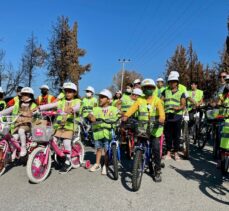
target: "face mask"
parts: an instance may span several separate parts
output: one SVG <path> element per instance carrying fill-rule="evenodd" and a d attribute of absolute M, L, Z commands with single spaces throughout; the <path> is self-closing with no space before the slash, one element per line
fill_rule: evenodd
<path fill-rule="evenodd" d="M 133 91 L 129 88 L 127 89 L 126 90 L 127 93 L 131 93 Z"/>
<path fill-rule="evenodd" d="M 47 95 L 48 93 L 48 91 L 46 90 L 41 90 L 41 94 L 43 95 Z"/>
<path fill-rule="evenodd" d="M 143 90 L 143 92 L 145 95 L 146 96 L 152 96 L 153 94 L 153 90 L 149 90 L 145 89 L 147 90 Z"/>
<path fill-rule="evenodd" d="M 93 96 L 92 95 L 92 93 L 90 92 L 86 92 L 86 96 L 89 97 Z"/>

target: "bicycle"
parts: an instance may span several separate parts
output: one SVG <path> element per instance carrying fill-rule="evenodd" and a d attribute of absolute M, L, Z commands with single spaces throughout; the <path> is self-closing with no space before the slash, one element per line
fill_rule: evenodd
<path fill-rule="evenodd" d="M 63 147 L 63 142 L 59 139 L 56 140 L 58 141 L 54 141 L 53 136 L 54 130 L 47 127 L 40 127 L 42 128 L 37 128 L 33 130 L 34 142 L 37 142 L 38 147 L 32 151 L 32 152 L 29 156 L 27 164 L 27 169 L 26 167 L 28 177 L 30 182 L 35 183 L 40 183 L 44 181 L 48 176 L 50 172 L 51 168 L 51 160 L 52 160 L 51 156 L 53 153 L 53 159 L 56 164 L 60 166 L 63 162 L 67 154 L 71 153 Z M 74 130 L 74 134 L 72 140 L 72 147 L 71 158 L 72 168 L 76 169 L 83 165 L 87 168 L 91 167 L 89 161 L 84 161 L 84 147 L 80 140 L 80 127 L 78 124 L 78 129 L 77 134 L 75 130 Z M 76 124 L 75 115 L 74 118 L 74 127 L 75 129 Z M 48 115 L 57 115 L 53 113 Z M 61 114 L 63 115 L 66 113 L 62 112 Z"/>
<path fill-rule="evenodd" d="M 189 118 L 188 111 L 186 110 L 183 115 L 181 127 L 181 143 L 184 154 L 184 157 L 187 159 L 189 159 L 190 153 L 190 144 L 189 133 L 188 126 Z"/>
<path fill-rule="evenodd" d="M 122 162 L 121 161 L 120 145 L 119 142 L 120 136 L 119 138 L 120 132 L 118 131 L 119 129 L 119 125 L 118 123 L 120 118 L 117 119 L 119 120 L 114 121 L 97 118 L 95 123 L 91 123 L 94 124 L 98 124 L 98 122 L 102 122 L 111 125 L 111 133 L 111 139 L 109 143 L 108 152 L 107 150 L 108 160 L 108 170 L 111 170 L 113 177 L 114 180 L 118 180 L 119 175 L 118 174 L 118 163 Z M 113 166 L 113 170 L 111 169 Z"/>
<path fill-rule="evenodd" d="M 143 174 L 146 169 L 150 169 L 149 170 L 153 177 L 154 178 L 156 173 L 155 171 L 155 167 L 154 156 L 152 152 L 152 147 L 151 145 L 149 132 L 139 131 L 138 136 L 138 142 L 136 146 L 135 147 L 134 160 L 132 172 L 132 190 L 135 192 L 139 190 L 140 188 Z M 161 142 L 162 144 L 163 137 L 161 137 Z M 149 131 L 151 130 L 146 130 Z"/>
<path fill-rule="evenodd" d="M 16 160 L 20 160 L 20 153 L 21 149 L 20 142 L 19 140 L 15 140 L 11 133 L 10 134 L 11 125 L 14 124 L 20 115 L 15 116 L 11 115 L 12 116 L 1 116 L 0 119 L 0 132 L 1 136 L 0 145 L 0 176 L 3 175 L 7 166 L 8 165 Z M 26 133 L 26 148 L 28 152 L 29 153 L 30 153 L 33 146 L 32 147 L 31 141 L 31 137 L 30 133 Z"/>

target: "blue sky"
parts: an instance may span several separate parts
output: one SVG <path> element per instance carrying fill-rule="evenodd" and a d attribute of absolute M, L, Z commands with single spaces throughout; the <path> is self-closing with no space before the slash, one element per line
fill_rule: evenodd
<path fill-rule="evenodd" d="M 90 73 L 85 74 L 80 82 L 80 88 L 81 92 L 88 85 L 92 85 L 98 91 L 111 85 L 113 75 L 121 69 L 121 65 L 118 61 L 119 58 L 127 58 L 133 61 L 126 65 L 126 69 L 139 71 L 144 77 L 150 77 L 155 79 L 162 74 L 165 68 L 166 61 L 173 53 L 177 45 L 182 43 L 186 48 L 191 40 L 201 62 L 211 65 L 219 60 L 219 51 L 222 50 L 227 34 L 227 17 L 229 14 L 229 0 L 109 0 L 17 0 L 3 0 L 0 6 L 0 39 L 1 37 L 0 47 L 6 51 L 6 62 L 12 62 L 15 69 L 19 66 L 20 59 L 23 52 L 26 40 L 33 32 L 43 46 L 47 49 L 48 40 L 51 36 L 51 25 L 55 23 L 58 16 L 64 15 L 70 17 L 70 24 L 77 20 L 79 26 L 78 39 L 79 47 L 86 49 L 87 53 L 81 60 L 82 65 L 88 63 L 92 64 L 92 69 Z M 39 86 L 44 83 L 45 74 L 45 70 L 37 70 L 37 74 L 33 84 L 36 94 L 39 94 Z"/>

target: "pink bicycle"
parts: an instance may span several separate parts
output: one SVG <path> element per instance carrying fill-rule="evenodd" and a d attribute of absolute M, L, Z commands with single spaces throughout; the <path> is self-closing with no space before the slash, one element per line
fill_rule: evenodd
<path fill-rule="evenodd" d="M 4 116 L 0 117 L 0 137 L 1 135 L 0 144 L 0 176 L 4 173 L 8 164 L 12 163 L 20 158 L 20 154 L 21 148 L 20 143 L 19 141 L 14 139 L 12 135 L 10 133 L 10 126 L 16 121 L 19 116 L 20 115 L 16 116 Z M 31 136 L 28 132 L 26 135 L 27 151 L 30 152 L 31 150 Z"/>
<path fill-rule="evenodd" d="M 71 153 L 65 149 L 63 143 L 59 138 L 55 142 L 53 138 L 54 130 L 51 124 L 50 126 L 44 127 L 45 126 L 37 127 L 32 129 L 33 139 L 38 145 L 29 156 L 27 164 L 27 175 L 30 182 L 35 183 L 39 183 L 44 181 L 48 176 L 50 172 L 52 159 L 51 155 L 53 154 L 53 160 L 60 166 L 67 154 Z M 74 120 L 74 124 L 77 128 L 72 140 L 72 146 L 71 159 L 72 167 L 76 169 L 83 165 L 87 168 L 91 167 L 90 166 L 90 161 L 84 161 L 84 154 L 85 156 L 84 146 L 80 140 L 80 126 Z M 43 116 L 44 115 L 51 117 L 57 114 L 53 112 L 43 112 Z"/>

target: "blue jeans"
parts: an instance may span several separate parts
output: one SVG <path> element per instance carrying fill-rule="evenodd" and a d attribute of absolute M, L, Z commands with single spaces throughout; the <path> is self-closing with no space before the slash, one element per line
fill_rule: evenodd
<path fill-rule="evenodd" d="M 102 140 L 96 140 L 95 143 L 95 147 L 96 151 L 98 149 L 104 148 L 106 152 L 107 150 L 108 152 L 109 144 L 109 140 L 105 139 L 100 139 Z"/>

